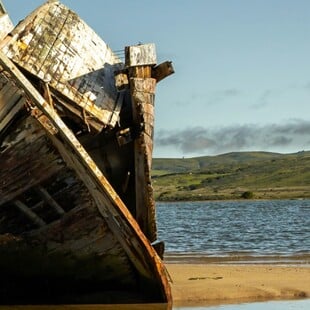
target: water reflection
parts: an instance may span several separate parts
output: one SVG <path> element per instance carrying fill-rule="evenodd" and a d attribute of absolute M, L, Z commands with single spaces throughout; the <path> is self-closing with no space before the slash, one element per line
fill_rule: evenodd
<path fill-rule="evenodd" d="M 300 300 L 278 301 L 258 302 L 252 303 L 248 303 L 231 305 L 213 306 L 186 307 L 176 307 L 172 309 L 177 310 L 306 310 L 310 309 L 310 299 L 306 299 L 304 300 Z"/>

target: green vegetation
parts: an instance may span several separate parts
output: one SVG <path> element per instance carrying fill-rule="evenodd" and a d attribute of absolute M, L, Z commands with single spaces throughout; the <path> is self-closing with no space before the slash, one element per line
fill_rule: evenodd
<path fill-rule="evenodd" d="M 237 152 L 214 156 L 209 156 L 184 159 L 153 159 L 153 165 L 152 176 L 155 195 L 155 199 L 160 201 L 193 200 L 244 199 L 267 199 L 310 198 L 310 151 L 305 151 L 292 154 L 283 154 L 264 152 Z"/>
<path fill-rule="evenodd" d="M 241 194 L 241 198 L 248 199 L 253 199 L 254 197 L 254 193 L 250 191 L 246 191 Z"/>

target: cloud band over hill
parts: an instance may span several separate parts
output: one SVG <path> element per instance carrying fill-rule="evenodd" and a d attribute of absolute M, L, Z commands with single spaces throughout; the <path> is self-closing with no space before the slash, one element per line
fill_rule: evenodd
<path fill-rule="evenodd" d="M 276 150 L 283 149 L 284 153 L 286 149 L 291 149 L 295 148 L 297 150 L 310 149 L 310 121 L 300 120 L 292 120 L 284 124 L 275 124 L 263 125 L 248 124 L 244 125 L 228 126 L 220 128 L 214 128 L 194 127 L 175 130 L 171 131 L 165 130 L 160 130 L 155 137 L 155 143 L 157 147 L 165 147 L 167 146 L 176 148 L 185 154 L 194 153 L 200 154 L 204 152 L 213 153 L 221 153 L 233 151 L 252 150 Z"/>

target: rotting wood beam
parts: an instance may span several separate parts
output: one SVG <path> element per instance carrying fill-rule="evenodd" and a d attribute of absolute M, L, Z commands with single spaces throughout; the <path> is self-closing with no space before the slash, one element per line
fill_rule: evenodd
<path fill-rule="evenodd" d="M 135 127 L 140 131 L 134 142 L 135 191 L 136 203 L 136 218 L 142 230 L 152 243 L 157 239 L 157 233 L 155 218 L 155 204 L 153 196 L 153 189 L 151 183 L 151 176 L 150 174 L 152 161 L 153 141 L 154 109 L 154 100 L 156 84 L 156 80 L 152 76 L 152 68 L 156 63 L 156 56 L 155 47 L 152 43 L 134 46 L 126 47 L 125 52 L 126 57 L 125 62 L 128 70 L 129 80 L 129 84 L 132 102 L 133 120 Z"/>
<path fill-rule="evenodd" d="M 23 214 L 35 224 L 40 227 L 44 227 L 46 224 L 44 220 L 40 218 L 37 214 L 32 211 L 29 207 L 19 200 L 16 200 L 12 202 Z"/>
<path fill-rule="evenodd" d="M 41 186 L 39 186 L 35 188 L 37 192 L 43 200 L 57 212 L 57 214 L 61 216 L 65 214 L 65 212 L 63 208 L 58 204 L 48 192 L 46 189 Z"/>
<path fill-rule="evenodd" d="M 174 69 L 171 61 L 166 61 L 154 67 L 152 67 L 152 77 L 156 79 L 157 83 L 159 82 L 170 75 L 174 73 Z"/>
<path fill-rule="evenodd" d="M 150 78 L 144 78 L 130 78 L 131 93 L 133 106 L 133 111 L 134 121 L 137 126 L 144 124 L 143 128 L 140 128 L 141 132 L 134 142 L 135 148 L 135 177 L 136 199 L 136 215 L 138 223 L 151 242 L 155 241 L 157 239 L 155 217 L 155 204 L 153 196 L 153 189 L 151 183 L 151 176 L 150 174 L 152 162 L 153 140 L 153 133 L 154 113 L 153 111 L 148 115 L 149 120 L 147 120 L 146 113 L 149 110 L 153 110 L 154 106 L 153 96 L 148 96 L 148 94 L 154 94 L 156 83 L 154 79 Z M 146 74 L 141 72 L 141 68 L 139 68 L 138 72 L 132 72 L 132 76 Z"/>

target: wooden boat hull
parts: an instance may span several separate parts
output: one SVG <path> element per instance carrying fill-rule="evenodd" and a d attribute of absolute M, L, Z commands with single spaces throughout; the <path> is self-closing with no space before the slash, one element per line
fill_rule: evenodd
<path fill-rule="evenodd" d="M 0 231 L 0 303 L 52 303 L 171 302 L 171 294 L 165 267 L 151 243 L 156 241 L 155 206 L 152 195 L 152 191 L 148 190 L 146 200 L 140 200 L 136 187 L 146 182 L 150 188 L 150 173 L 151 151 L 144 152 L 144 165 L 138 169 L 136 158 L 138 153 L 145 148 L 145 141 L 136 123 L 137 118 L 144 121 L 143 112 L 134 112 L 134 97 L 129 85 L 116 86 L 111 74 L 111 67 L 100 69 L 104 59 L 98 61 L 96 79 L 92 73 L 85 72 L 79 83 L 89 82 L 82 92 L 79 85 L 73 93 L 72 84 L 58 66 L 54 72 L 42 70 L 49 59 L 45 57 L 39 70 L 32 65 L 34 55 L 40 58 L 42 47 L 36 53 L 32 44 L 24 45 L 26 37 L 36 38 L 33 42 L 41 42 L 35 24 L 39 17 L 67 12 L 67 16 L 74 16 L 77 25 L 83 25 L 83 29 L 89 29 L 73 13 L 56 1 L 49 1 L 32 14 L 2 40 L 0 56 Z M 92 92 L 102 90 L 90 109 L 89 96 L 85 111 L 81 110 L 87 92 Z M 57 54 L 47 43 L 42 46 L 47 47 L 51 55 L 59 55 L 53 61 L 63 59 L 61 44 L 58 40 Z M 93 55 L 80 64 L 80 68 L 86 68 L 90 58 L 94 62 Z M 48 25 L 46 18 L 40 18 L 39 25 Z M 47 71 L 50 77 L 49 81 L 42 81 L 42 74 L 46 77 Z M 122 74 L 131 74 L 124 65 Z M 148 98 L 142 90 L 138 97 Z M 123 67 L 116 61 L 114 69 Z M 108 62 L 114 57 L 109 50 Z M 152 83 L 156 85 L 156 78 L 151 76 Z M 22 58 L 20 47 L 25 51 Z M 98 40 L 100 48 L 105 45 Z M 154 73 L 158 72 L 152 63 Z M 105 81 L 97 77 L 105 76 Z M 148 141 L 150 151 L 152 141 Z"/>

